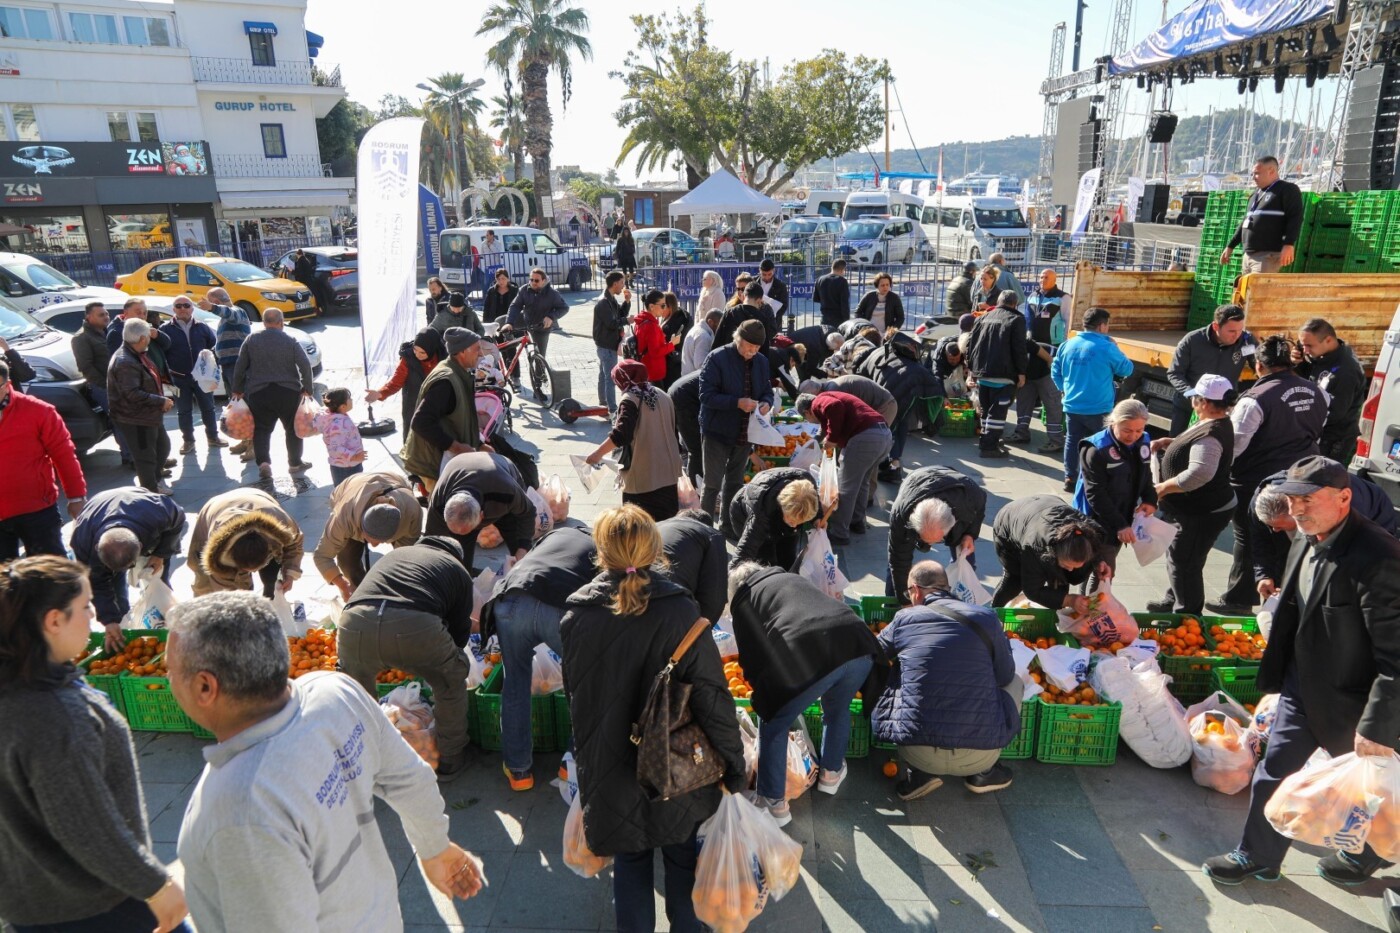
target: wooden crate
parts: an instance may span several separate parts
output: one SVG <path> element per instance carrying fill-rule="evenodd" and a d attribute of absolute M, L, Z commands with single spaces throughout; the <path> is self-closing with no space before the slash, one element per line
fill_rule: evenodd
<path fill-rule="evenodd" d="M 1257 339 L 1280 332 L 1296 340 L 1298 327 L 1309 318 L 1320 317 L 1329 320 L 1368 370 L 1373 366 L 1400 301 L 1400 275 L 1392 273 L 1257 275 L 1250 276 L 1246 293 L 1246 324 Z"/>
<path fill-rule="evenodd" d="M 1103 270 L 1086 261 L 1077 263 L 1071 298 L 1072 319 L 1069 323 L 1072 329 L 1079 329 L 1085 311 L 1094 305 L 1109 308 L 1111 315 L 1110 332 L 1131 331 L 1182 331 L 1186 329 L 1196 275 L 1191 272 L 1120 271 Z"/>

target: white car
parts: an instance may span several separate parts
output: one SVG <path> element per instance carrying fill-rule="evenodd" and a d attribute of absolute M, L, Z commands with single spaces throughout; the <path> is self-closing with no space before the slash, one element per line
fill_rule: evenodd
<path fill-rule="evenodd" d="M 128 296 L 114 288 L 81 285 L 61 272 L 34 258 L 20 253 L 0 252 L 0 293 L 22 310 L 33 312 L 45 306 L 80 300 L 85 301 L 100 300 L 108 303 L 112 301 L 123 302 Z"/>
<path fill-rule="evenodd" d="M 60 304 L 52 304 L 31 313 L 38 321 L 56 330 L 69 334 L 76 334 L 82 327 L 87 301 L 73 301 Z M 285 325 L 284 331 L 299 342 L 309 357 L 314 375 L 319 375 L 323 367 L 321 352 L 313 337 L 300 329 Z M 173 297 L 152 296 L 145 299 L 148 311 L 156 312 L 163 323 L 173 318 Z M 195 317 L 217 331 L 220 321 L 219 315 L 196 308 Z M 119 292 L 121 300 L 103 302 L 113 319 L 121 313 L 125 300 L 131 297 Z M 256 333 L 264 328 L 261 322 L 252 322 L 252 331 Z M 221 380 L 215 395 L 225 395 L 226 391 Z M 68 357 L 68 366 L 73 367 L 71 352 Z"/>
<path fill-rule="evenodd" d="M 909 264 L 921 252 L 923 239 L 922 228 L 912 220 L 903 218 L 869 216 L 847 222 L 834 252 L 854 265 L 884 266 L 890 264 Z"/>
<path fill-rule="evenodd" d="M 1350 464 L 1350 471 L 1372 479 L 1386 491 L 1392 502 L 1400 506 L 1400 309 L 1397 309 L 1380 349 L 1360 418 L 1360 436 L 1357 451 Z"/>

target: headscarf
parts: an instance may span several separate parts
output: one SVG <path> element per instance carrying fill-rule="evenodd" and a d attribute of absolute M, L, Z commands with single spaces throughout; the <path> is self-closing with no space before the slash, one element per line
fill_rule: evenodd
<path fill-rule="evenodd" d="M 417 333 L 413 341 L 414 346 L 424 349 L 431 358 L 443 359 L 445 355 L 445 348 L 441 333 L 432 327 L 425 327 Z"/>
<path fill-rule="evenodd" d="M 707 270 L 702 277 L 702 289 L 699 302 L 703 305 L 706 297 L 711 294 L 717 291 L 723 295 L 723 280 L 715 270 Z"/>
<path fill-rule="evenodd" d="M 611 372 L 611 377 L 615 385 L 625 393 L 633 394 L 650 409 L 655 410 L 658 391 L 648 380 L 646 367 L 641 361 L 628 359 L 621 361 L 615 365 Z"/>

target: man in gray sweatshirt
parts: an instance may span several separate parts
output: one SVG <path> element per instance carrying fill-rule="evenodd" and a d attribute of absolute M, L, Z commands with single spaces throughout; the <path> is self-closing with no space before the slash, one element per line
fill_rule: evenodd
<path fill-rule="evenodd" d="M 294 430 L 294 418 L 302 397 L 311 397 L 314 391 L 312 367 L 308 356 L 297 340 L 285 333 L 283 312 L 272 307 L 263 313 L 264 330 L 251 335 L 244 342 L 235 365 L 230 389 L 234 399 L 246 398 L 255 422 L 252 455 L 244 454 L 244 462 L 255 458 L 262 478 L 271 477 L 270 440 L 273 429 L 280 422 L 285 433 L 290 472 L 298 474 L 311 466 L 302 460 L 303 441 Z"/>
<path fill-rule="evenodd" d="M 172 692 L 184 711 L 219 741 L 205 749 L 206 767 L 188 804 L 178 841 L 191 913 L 201 933 L 264 930 L 344 930 L 403 931 L 396 875 L 374 817 L 374 797 L 381 797 L 395 810 L 431 884 L 449 897 L 470 898 L 486 883 L 478 859 L 448 840 L 448 821 L 432 770 L 401 736 L 371 696 L 344 674 L 320 671 L 289 682 L 290 648 L 269 602 L 245 593 L 216 593 L 180 605 L 170 614 L 167 659 Z"/>

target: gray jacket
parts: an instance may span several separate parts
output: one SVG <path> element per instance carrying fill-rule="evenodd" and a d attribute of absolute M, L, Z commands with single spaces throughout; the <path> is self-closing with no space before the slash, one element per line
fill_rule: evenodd
<path fill-rule="evenodd" d="M 1224 376 L 1238 389 L 1241 374 L 1247 362 L 1251 362 L 1255 340 L 1247 329 L 1233 346 L 1226 347 L 1219 344 L 1210 324 L 1188 333 L 1177 346 L 1167 371 L 1168 380 L 1179 394 L 1191 390 L 1202 375 L 1211 374 Z"/>
<path fill-rule="evenodd" d="M 314 393 L 312 366 L 304 348 L 281 328 L 267 328 L 248 337 L 244 342 L 233 373 L 232 390 L 246 396 L 271 386 L 280 386 L 308 394 Z"/>

